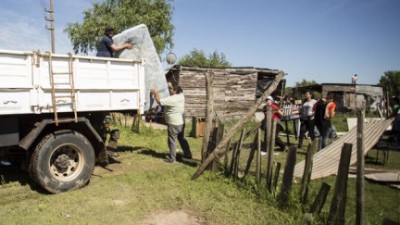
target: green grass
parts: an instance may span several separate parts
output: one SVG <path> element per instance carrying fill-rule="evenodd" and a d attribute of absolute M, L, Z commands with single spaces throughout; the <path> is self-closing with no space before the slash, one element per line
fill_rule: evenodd
<path fill-rule="evenodd" d="M 260 186 L 256 185 L 253 177 L 249 177 L 243 181 L 235 181 L 220 174 L 206 172 L 198 179 L 193 181 L 190 179 L 196 170 L 199 162 L 202 142 L 201 138 L 187 138 L 194 154 L 194 159 L 183 163 L 170 164 L 163 162 L 163 158 L 168 154 L 166 131 L 142 127 L 139 135 L 126 128 L 120 128 L 122 131 L 118 151 L 120 155 L 108 168 L 96 167 L 89 185 L 83 189 L 55 195 L 51 195 L 44 193 L 34 185 L 29 183 L 27 175 L 11 169 L 0 169 L 1 178 L 0 195 L 0 224 L 139 224 L 147 215 L 163 211 L 183 210 L 202 218 L 205 224 L 241 224 L 283 224 L 287 225 L 296 224 L 305 224 L 301 208 L 297 201 L 298 197 L 299 182 L 294 184 L 289 210 L 281 210 L 277 207 L 275 197 L 266 193 L 264 180 Z M 382 185 L 366 182 L 366 224 L 381 224 L 384 216 L 400 222 L 400 210 L 398 201 L 400 197 L 400 191 Z M 324 220 L 329 209 L 334 187 L 335 176 L 311 182 L 310 204 L 318 191 L 322 182 L 326 182 L 332 186 L 330 194 L 323 210 L 322 218 L 315 218 L 314 224 L 323 224 Z M 355 218 L 355 179 L 349 179 L 346 218 L 346 224 L 354 224 Z M 376 168 L 383 168 L 400 169 L 400 152 L 391 152 L 388 164 L 384 166 L 379 164 L 372 164 Z M 248 150 L 243 149 L 241 156 L 241 162 L 242 168 L 247 158 Z M 282 153 L 274 160 L 284 163 L 286 154 Z M 305 156 L 298 154 L 298 162 Z M 265 168 L 266 157 L 263 157 L 263 168 Z M 253 124 L 247 124 L 245 128 L 250 129 Z M 246 142 L 252 142 L 252 136 Z M 375 156 L 373 151 L 369 156 Z M 185 133 L 190 134 L 188 128 Z"/>

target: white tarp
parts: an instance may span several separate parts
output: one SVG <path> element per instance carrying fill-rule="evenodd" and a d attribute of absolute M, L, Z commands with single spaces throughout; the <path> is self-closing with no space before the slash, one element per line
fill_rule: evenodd
<path fill-rule="evenodd" d="M 120 58 L 138 60 L 144 60 L 146 93 L 145 94 L 146 97 L 145 110 L 155 107 L 156 104 L 152 98 L 150 98 L 150 88 L 157 88 L 160 93 L 160 97 L 165 97 L 169 95 L 166 78 L 160 60 L 149 33 L 146 25 L 140 23 L 140 25 L 130 28 L 120 33 L 113 36 L 113 40 L 116 45 L 120 45 L 128 42 L 133 44 L 133 49 L 127 49 L 117 53 L 115 57 Z M 151 103 L 152 107 L 149 107 Z"/>

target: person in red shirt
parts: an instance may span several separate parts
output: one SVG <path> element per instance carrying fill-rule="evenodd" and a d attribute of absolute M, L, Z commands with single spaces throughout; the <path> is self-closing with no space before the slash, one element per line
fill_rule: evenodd
<path fill-rule="evenodd" d="M 273 116 L 272 114 L 272 119 L 276 120 L 276 125 L 275 140 L 275 144 L 279 146 L 282 151 L 287 151 L 286 146 L 279 136 L 279 134 L 283 129 L 280 119 L 281 118 L 283 114 L 280 108 L 280 107 L 273 103 L 273 98 L 272 96 L 268 96 L 266 100 L 267 105 L 264 108 L 264 114 L 266 119 L 266 116 L 267 108 L 270 107 L 272 108 Z"/>
<path fill-rule="evenodd" d="M 328 95 L 327 98 L 327 103 L 326 105 L 324 118 L 322 120 L 322 130 L 321 135 L 322 139 L 321 148 L 322 149 L 328 145 L 328 141 L 330 134 L 333 130 L 332 118 L 335 116 L 335 111 L 336 105 L 335 103 L 332 95 Z"/>

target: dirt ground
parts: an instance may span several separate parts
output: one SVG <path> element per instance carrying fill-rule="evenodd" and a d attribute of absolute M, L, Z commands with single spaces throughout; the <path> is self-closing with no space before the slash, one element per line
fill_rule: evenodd
<path fill-rule="evenodd" d="M 192 212 L 180 211 L 163 211 L 161 212 L 156 212 L 149 215 L 143 220 L 142 220 L 140 224 L 143 225 L 207 225 L 207 224 L 204 219 L 194 215 Z"/>

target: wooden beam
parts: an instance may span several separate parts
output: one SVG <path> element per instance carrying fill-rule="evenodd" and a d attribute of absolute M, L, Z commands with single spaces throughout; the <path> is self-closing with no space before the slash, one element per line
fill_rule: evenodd
<path fill-rule="evenodd" d="M 213 81 L 213 74 L 209 72 L 207 72 L 203 75 L 205 75 L 206 85 L 206 93 L 207 99 L 206 112 L 206 116 L 205 120 L 206 123 L 204 131 L 203 141 L 202 154 L 201 160 L 203 163 L 207 156 L 207 150 L 208 150 L 210 134 L 212 126 L 213 120 L 213 104 L 214 106 L 213 91 L 212 87 Z"/>

